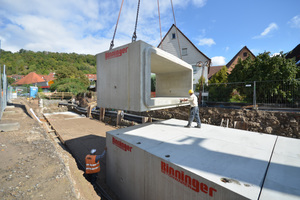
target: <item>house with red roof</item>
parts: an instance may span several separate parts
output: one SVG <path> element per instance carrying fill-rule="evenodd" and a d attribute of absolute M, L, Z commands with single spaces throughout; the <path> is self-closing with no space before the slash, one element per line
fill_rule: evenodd
<path fill-rule="evenodd" d="M 244 46 L 230 61 L 226 64 L 227 72 L 229 75 L 233 69 L 238 62 L 239 59 L 244 60 L 250 56 L 252 59 L 256 57 L 255 56 L 247 47 L 248 46 Z M 208 79 L 211 79 L 212 76 L 222 69 L 223 65 L 221 66 L 211 66 L 210 69 L 208 76 Z"/>
<path fill-rule="evenodd" d="M 48 91 L 52 83 L 53 85 L 55 78 L 55 73 L 51 73 L 48 75 L 44 75 L 36 74 L 35 72 L 31 72 L 25 76 L 21 79 L 16 81 L 14 84 L 17 85 L 25 85 L 30 84 L 34 85 L 43 89 L 43 91 Z"/>
<path fill-rule="evenodd" d="M 85 75 L 89 80 L 90 82 L 95 81 L 97 81 L 97 74 L 85 74 Z"/>
<path fill-rule="evenodd" d="M 232 59 L 228 62 L 226 66 L 228 70 L 228 74 L 230 74 L 232 70 L 233 70 L 235 66 L 238 62 L 239 59 L 244 60 L 250 56 L 253 59 L 257 57 L 246 47 L 248 46 L 244 46 Z"/>
<path fill-rule="evenodd" d="M 208 78 L 210 80 L 212 76 L 222 69 L 224 66 L 225 65 L 220 65 L 222 66 L 211 66 L 209 71 Z"/>
<path fill-rule="evenodd" d="M 39 75 L 34 72 L 31 72 L 28 74 L 23 78 L 19 80 L 14 83 L 16 85 L 23 85 L 30 84 L 39 85 L 43 82 L 45 82 L 45 80 Z"/>
<path fill-rule="evenodd" d="M 8 75 L 6 76 L 12 78 L 16 81 L 17 81 L 25 77 L 25 75 L 20 75 L 14 74 L 12 75 Z"/>

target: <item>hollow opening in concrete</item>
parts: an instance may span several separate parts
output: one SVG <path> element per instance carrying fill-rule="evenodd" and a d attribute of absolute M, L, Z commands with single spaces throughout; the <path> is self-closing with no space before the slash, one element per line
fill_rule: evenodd
<path fill-rule="evenodd" d="M 189 90 L 191 86 L 191 69 L 186 67 L 181 63 L 175 62 L 160 54 L 157 52 L 151 54 L 151 74 L 155 74 L 155 87 L 156 97 L 182 97 L 187 96 Z"/>
<path fill-rule="evenodd" d="M 145 50 L 145 83 L 145 104 L 148 108 L 153 109 L 158 109 L 164 107 L 169 107 L 178 106 L 180 103 L 180 99 L 188 96 L 188 92 L 192 86 L 192 70 L 191 66 L 182 60 L 157 48 L 149 47 Z"/>
<path fill-rule="evenodd" d="M 156 96 L 156 74 L 155 73 L 151 73 L 151 98 L 157 97 Z"/>

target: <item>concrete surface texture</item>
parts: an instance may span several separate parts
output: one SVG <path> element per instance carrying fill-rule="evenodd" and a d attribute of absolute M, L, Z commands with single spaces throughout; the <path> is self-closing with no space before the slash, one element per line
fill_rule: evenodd
<path fill-rule="evenodd" d="M 0 131 L 5 132 L 10 131 L 14 131 L 19 130 L 20 126 L 20 123 L 14 120 L 15 117 L 20 117 L 20 112 L 23 112 L 15 108 L 15 106 L 9 105 L 5 108 L 2 119 L 0 121 Z"/>
<path fill-rule="evenodd" d="M 142 41 L 138 41 L 98 54 L 97 55 L 97 73 L 98 103 L 99 107 L 119 109 L 121 110 L 144 111 L 159 109 L 177 106 L 186 104 L 180 103 L 180 98 L 188 96 L 188 90 L 192 88 L 193 76 L 192 67 L 188 64 L 175 56 L 152 46 Z M 160 98 L 151 98 L 151 73 L 156 73 L 156 96 Z"/>
<path fill-rule="evenodd" d="M 261 198 L 266 200 L 270 199 L 277 200 L 285 199 L 292 200 L 300 200 L 300 139 L 293 139 L 282 137 L 278 137 L 271 160 L 270 165 L 262 191 L 260 200 Z"/>
<path fill-rule="evenodd" d="M 289 157 L 285 157 L 291 150 L 299 147 L 298 140 L 246 131 L 203 124 L 201 129 L 192 128 L 188 129 L 183 127 L 187 121 L 173 119 L 158 123 L 146 124 L 108 132 L 106 143 L 109 149 L 107 157 L 107 183 L 121 199 L 206 199 L 211 197 L 215 199 L 269 199 L 267 192 L 283 197 L 295 196 L 298 200 L 300 196 L 296 188 L 300 188 L 299 176 L 300 172 L 300 162 L 292 162 L 297 159 L 297 153 Z M 283 187 L 279 185 L 280 181 L 287 184 Z M 263 185 L 267 170 L 266 184 Z M 274 181 L 275 174 L 280 177 Z M 270 162 L 270 171 L 268 171 L 269 164 Z M 260 198 L 261 190 L 263 192 Z M 274 145 L 275 149 L 273 154 Z"/>

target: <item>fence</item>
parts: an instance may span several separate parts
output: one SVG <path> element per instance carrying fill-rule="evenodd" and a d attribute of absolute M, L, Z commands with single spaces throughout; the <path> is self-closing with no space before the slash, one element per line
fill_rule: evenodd
<path fill-rule="evenodd" d="M 204 92 L 201 94 L 208 94 L 203 99 L 202 103 L 237 103 L 249 105 L 266 107 L 287 108 L 300 108 L 300 80 L 298 79 L 290 81 L 256 81 L 248 82 L 228 83 L 210 84 L 204 86 Z"/>
<path fill-rule="evenodd" d="M 20 97 L 29 97 L 29 88 L 27 87 L 17 86 L 16 88 L 15 86 L 16 93 L 17 91 L 17 96 Z"/>
<path fill-rule="evenodd" d="M 39 97 L 42 98 L 51 99 L 49 100 L 54 99 L 65 99 L 69 100 L 76 96 L 76 95 L 75 95 L 71 92 L 48 92 L 46 93 L 39 93 Z M 97 100 L 97 93 L 95 92 L 88 92 L 84 93 L 81 93 L 77 95 L 78 96 L 79 95 L 83 97 L 87 97 L 93 99 L 93 100 Z"/>
<path fill-rule="evenodd" d="M 40 93 L 39 96 L 40 98 L 53 99 L 70 99 L 74 96 L 73 93 L 69 92 L 48 92 L 46 93 Z"/>
<path fill-rule="evenodd" d="M 5 69 L 5 64 L 3 67 L 3 72 L 4 73 L 0 73 L 0 87 L 1 92 L 0 99 L 0 121 L 2 118 L 2 116 L 5 109 L 7 105 L 7 81 Z M 0 72 L 1 72 L 1 65 L 0 67 Z"/>

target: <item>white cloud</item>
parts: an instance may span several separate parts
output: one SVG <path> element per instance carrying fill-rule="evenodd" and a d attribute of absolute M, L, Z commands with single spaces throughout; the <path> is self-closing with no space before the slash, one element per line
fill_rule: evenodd
<path fill-rule="evenodd" d="M 229 49 L 228 45 L 225 49 L 226 52 L 229 51 L 230 47 Z"/>
<path fill-rule="evenodd" d="M 272 57 L 280 55 L 280 53 L 274 53 L 269 57 Z"/>
<path fill-rule="evenodd" d="M 17 51 L 22 48 L 35 51 L 47 51 L 70 52 L 95 54 L 109 49 L 110 42 L 112 39 L 119 11 L 121 0 L 114 1 L 110 0 L 78 0 L 74 1 L 70 0 L 53 0 L 49 1 L 31 0 L 0 0 L 0 25 L 1 27 L 0 36 L 2 43 L 2 48 L 9 51 Z M 140 6 L 139 19 L 137 29 L 137 40 L 141 39 L 155 46 L 159 43 L 160 39 L 157 4 L 157 1 L 143 1 Z M 134 29 L 137 5 L 137 0 L 129 0 L 124 3 L 114 43 L 116 47 L 130 42 Z M 163 35 L 169 29 L 173 22 L 173 15 L 171 9 L 171 5 L 169 1 L 160 1 L 160 11 Z M 176 8 L 182 8 L 190 4 L 200 7 L 204 6 L 207 0 L 189 0 L 185 1 L 177 0 L 173 0 L 173 4 L 176 13 Z M 209 45 L 216 44 L 212 39 L 207 40 L 205 45 Z"/>
<path fill-rule="evenodd" d="M 212 62 L 212 66 L 216 66 L 225 65 L 226 64 L 225 59 L 225 57 L 221 56 L 216 56 L 211 58 Z"/>
<path fill-rule="evenodd" d="M 192 0 L 193 4 L 197 6 L 198 7 L 203 7 L 206 3 L 207 0 Z"/>
<path fill-rule="evenodd" d="M 292 28 L 300 28 L 300 15 L 296 15 L 298 16 L 294 16 L 288 23 Z"/>
<path fill-rule="evenodd" d="M 211 46 L 215 44 L 216 44 L 214 40 L 211 38 L 202 38 L 204 39 L 200 39 L 198 45 L 202 46 L 206 45 L 210 47 Z"/>
<path fill-rule="evenodd" d="M 261 34 L 261 36 L 265 36 L 269 34 L 271 31 L 279 29 L 278 28 L 278 27 L 276 23 L 271 23 Z"/>
<path fill-rule="evenodd" d="M 271 33 L 272 32 L 278 29 L 279 28 L 277 24 L 276 23 L 272 23 L 266 28 L 265 29 L 259 36 L 252 37 L 254 38 L 252 39 L 256 39 L 265 37 Z"/>

